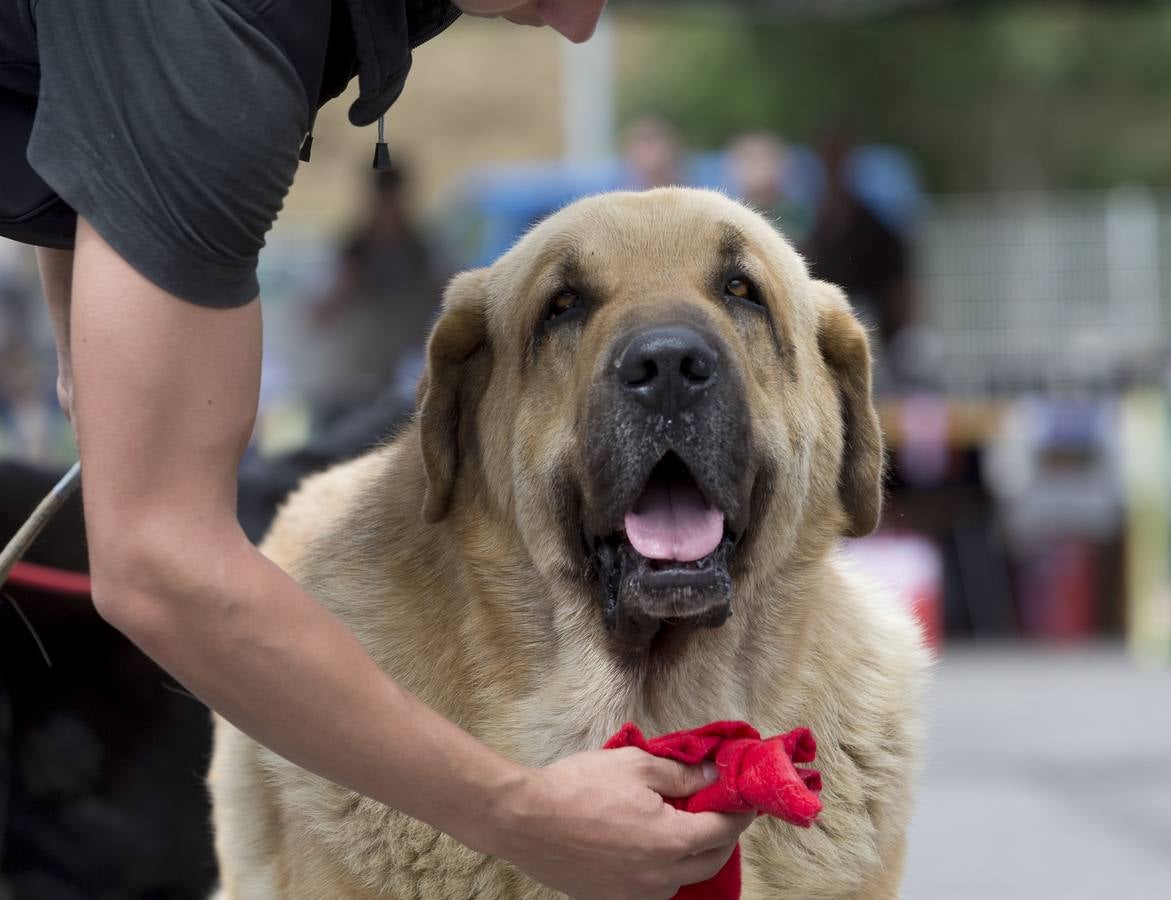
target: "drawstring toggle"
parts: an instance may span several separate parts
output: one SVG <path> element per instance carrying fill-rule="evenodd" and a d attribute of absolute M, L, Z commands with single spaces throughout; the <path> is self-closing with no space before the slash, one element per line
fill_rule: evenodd
<path fill-rule="evenodd" d="M 388 148 L 384 136 L 384 116 L 379 116 L 378 121 L 378 140 L 375 147 L 375 152 L 373 162 L 373 168 L 378 171 L 389 171 L 392 167 Z"/>

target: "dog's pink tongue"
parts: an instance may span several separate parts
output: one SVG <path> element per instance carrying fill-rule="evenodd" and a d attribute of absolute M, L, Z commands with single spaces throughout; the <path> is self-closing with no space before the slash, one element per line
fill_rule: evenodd
<path fill-rule="evenodd" d="M 700 492 L 694 484 L 666 483 L 652 481 L 631 511 L 625 515 L 625 526 L 628 539 L 639 554 L 650 559 L 689 562 L 703 558 L 716 549 L 723 535 L 723 513 L 707 507 Z"/>

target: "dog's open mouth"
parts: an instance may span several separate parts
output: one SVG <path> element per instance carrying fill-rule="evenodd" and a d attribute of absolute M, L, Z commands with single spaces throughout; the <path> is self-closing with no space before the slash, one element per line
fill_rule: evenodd
<path fill-rule="evenodd" d="M 700 561 L 714 552 L 724 534 L 724 515 L 708 504 L 691 473 L 677 455 L 669 452 L 654 468 L 642 493 L 631 510 L 626 513 L 624 522 L 627 539 L 638 554 L 652 562 L 684 564 Z"/>
<path fill-rule="evenodd" d="M 654 466 L 640 495 L 624 518 L 624 529 L 594 544 L 594 555 L 599 574 L 605 625 L 622 647 L 635 651 L 647 650 L 662 630 L 721 626 L 730 614 L 731 582 L 728 563 L 736 545 L 721 511 L 708 502 L 699 483 L 679 456 L 670 451 Z"/>

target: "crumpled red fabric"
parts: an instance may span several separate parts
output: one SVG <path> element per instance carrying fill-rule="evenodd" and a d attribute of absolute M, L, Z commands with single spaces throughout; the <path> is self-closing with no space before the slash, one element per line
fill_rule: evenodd
<path fill-rule="evenodd" d="M 817 745 L 810 729 L 800 728 L 764 740 L 753 726 L 739 721 L 719 721 L 698 728 L 647 739 L 636 725 L 628 722 L 604 744 L 605 749 L 635 746 L 653 755 L 692 765 L 707 761 L 715 762 L 719 778 L 689 798 L 668 800 L 673 806 L 691 812 L 749 812 L 772 815 L 801 827 L 809 827 L 820 812 L 821 775 L 817 770 L 794 765 L 814 761 Z M 738 844 L 725 866 L 710 880 L 680 888 L 673 900 L 738 900 L 741 892 L 740 850 Z"/>

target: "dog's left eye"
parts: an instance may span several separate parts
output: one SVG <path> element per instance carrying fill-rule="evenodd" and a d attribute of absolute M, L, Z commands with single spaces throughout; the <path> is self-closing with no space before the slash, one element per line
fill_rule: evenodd
<path fill-rule="evenodd" d="M 574 290 L 564 289 L 552 296 L 548 302 L 544 318 L 547 323 L 555 320 L 582 307 L 582 299 Z"/>
<path fill-rule="evenodd" d="M 725 297 L 759 305 L 763 305 L 755 285 L 745 277 L 737 276 L 727 280 L 724 286 L 724 293 Z"/>

